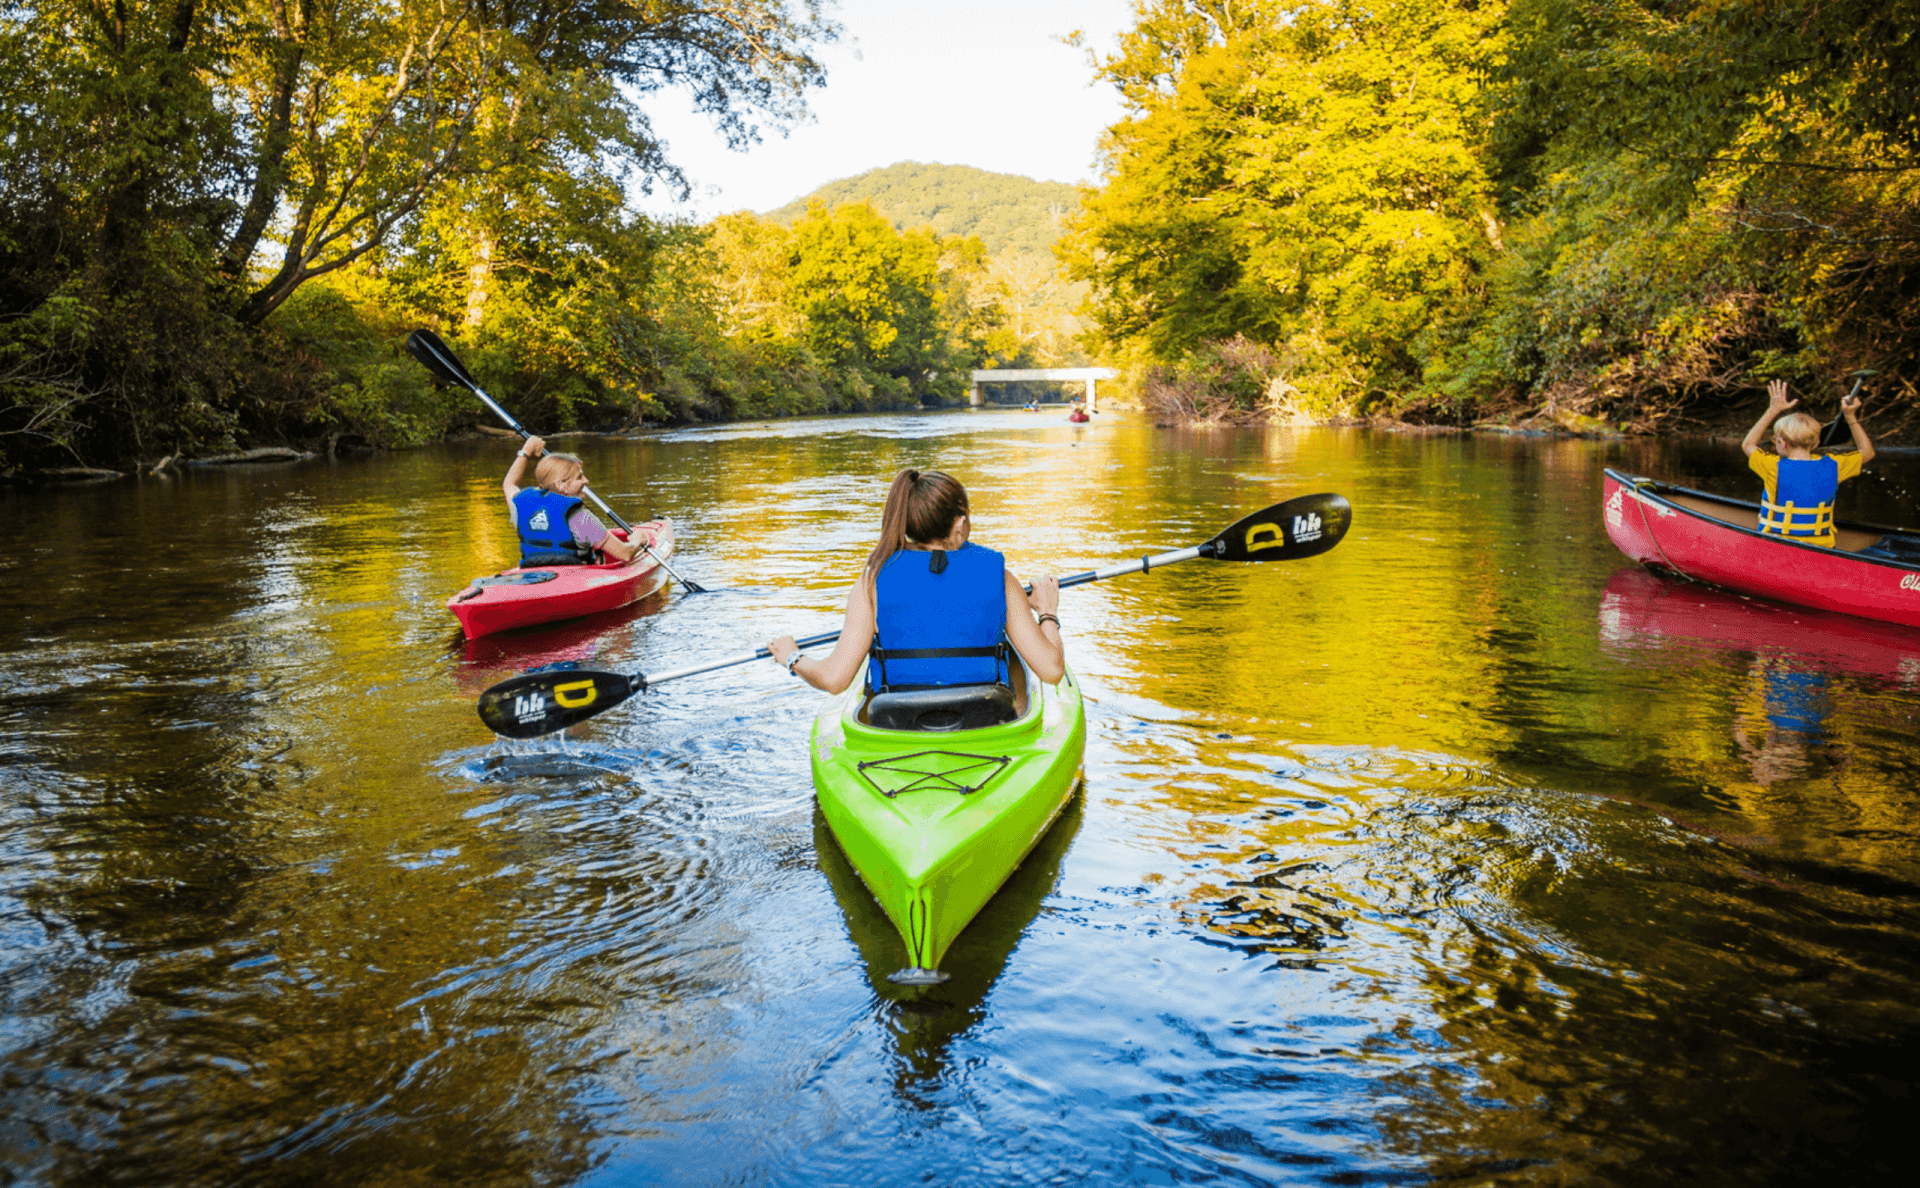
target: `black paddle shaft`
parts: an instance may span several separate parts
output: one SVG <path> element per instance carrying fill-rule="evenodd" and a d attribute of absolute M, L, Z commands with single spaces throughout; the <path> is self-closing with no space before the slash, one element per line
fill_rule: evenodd
<path fill-rule="evenodd" d="M 1851 442 L 1851 429 L 1846 425 L 1843 401 L 1842 408 L 1830 422 L 1823 428 L 1816 448 L 1824 449 Z M 1874 370 L 1863 369 L 1853 372 L 1854 383 L 1846 399 L 1851 399 L 1857 396 L 1866 378 L 1879 374 Z"/>
<path fill-rule="evenodd" d="M 477 708 L 484 723 L 497 734 L 513 738 L 533 738 L 560 730 L 602 713 L 651 686 L 670 680 L 769 658 L 770 650 L 764 649 L 650 675 L 568 667 L 534 670 L 501 682 L 482 692 Z M 1137 572 L 1144 572 L 1196 558 L 1244 562 L 1303 559 L 1324 553 L 1338 544 L 1351 526 L 1352 508 L 1339 494 L 1318 494 L 1294 498 L 1241 519 L 1202 545 L 1155 555 L 1059 579 L 1062 588 Z M 841 632 L 831 631 L 795 641 L 802 649 L 838 642 Z"/>

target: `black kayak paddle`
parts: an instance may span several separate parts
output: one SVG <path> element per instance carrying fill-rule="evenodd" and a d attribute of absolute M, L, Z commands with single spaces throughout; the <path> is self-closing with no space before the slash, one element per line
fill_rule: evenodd
<path fill-rule="evenodd" d="M 650 687 L 663 682 L 768 658 L 771 651 L 763 649 L 656 674 L 629 674 L 607 670 L 557 667 L 528 672 L 493 685 L 482 693 L 477 707 L 482 721 L 497 734 L 512 738 L 534 738 L 557 731 L 598 715 Z M 1197 558 L 1234 562 L 1298 561 L 1326 552 L 1339 543 L 1351 526 L 1352 508 L 1342 495 L 1327 493 L 1296 497 L 1243 518 L 1205 543 L 1059 579 L 1063 588 L 1154 569 Z M 839 630 L 795 641 L 803 649 L 838 641 Z"/>
<path fill-rule="evenodd" d="M 467 388 L 525 441 L 532 434 L 487 394 L 443 341 L 431 331 L 423 328 L 410 333 L 405 343 L 407 351 L 443 382 Z M 640 549 L 655 560 L 667 574 L 682 585 L 688 594 L 708 591 L 678 574 L 646 544 L 642 543 Z M 632 527 L 589 487 L 584 492 L 596 506 L 632 537 Z"/>
<path fill-rule="evenodd" d="M 1851 432 L 1845 421 L 1844 402 L 1842 408 L 1830 422 L 1824 426 L 1816 448 L 1827 449 L 1834 446 L 1852 444 Z M 1850 373 L 1854 378 L 1854 383 L 1846 399 L 1852 399 L 1857 395 L 1865 379 L 1879 374 L 1876 370 L 1862 369 Z"/>

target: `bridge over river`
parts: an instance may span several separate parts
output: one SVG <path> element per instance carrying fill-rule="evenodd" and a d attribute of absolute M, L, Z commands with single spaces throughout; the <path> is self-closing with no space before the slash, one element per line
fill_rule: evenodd
<path fill-rule="evenodd" d="M 971 372 L 970 404 L 977 407 L 984 403 L 982 385 L 987 383 L 1037 381 L 1084 382 L 1086 386 L 1086 403 L 1089 412 L 1096 411 L 1096 379 L 1115 379 L 1118 373 L 1112 368 L 1083 368 L 1013 369 L 976 369 Z"/>

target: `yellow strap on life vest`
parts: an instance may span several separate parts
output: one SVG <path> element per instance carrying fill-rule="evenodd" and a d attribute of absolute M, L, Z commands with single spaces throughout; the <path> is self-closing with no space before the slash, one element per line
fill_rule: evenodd
<path fill-rule="evenodd" d="M 1776 504 L 1763 496 L 1762 509 L 1758 524 L 1759 532 L 1795 537 L 1825 537 L 1833 535 L 1832 513 L 1833 504 L 1824 503 L 1808 508 L 1798 508 L 1792 503 Z"/>

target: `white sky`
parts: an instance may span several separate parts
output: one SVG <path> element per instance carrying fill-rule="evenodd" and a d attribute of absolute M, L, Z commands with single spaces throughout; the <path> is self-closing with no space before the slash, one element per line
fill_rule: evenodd
<path fill-rule="evenodd" d="M 664 92 L 648 102 L 649 117 L 696 190 L 689 204 L 672 203 L 659 192 L 635 200 L 648 213 L 703 219 L 742 208 L 764 213 L 831 181 L 904 160 L 961 165 L 1067 183 L 1094 179 L 1099 135 L 1122 115 L 1114 89 L 1094 81 L 1086 51 L 1061 44 L 1059 38 L 1079 28 L 1089 46 L 1106 52 L 1132 23 L 1132 0 L 837 0 L 842 39 L 820 51 L 828 71 L 827 85 L 808 94 L 812 122 L 795 127 L 783 138 L 773 131 L 744 153 L 732 152 L 683 96 Z"/>

